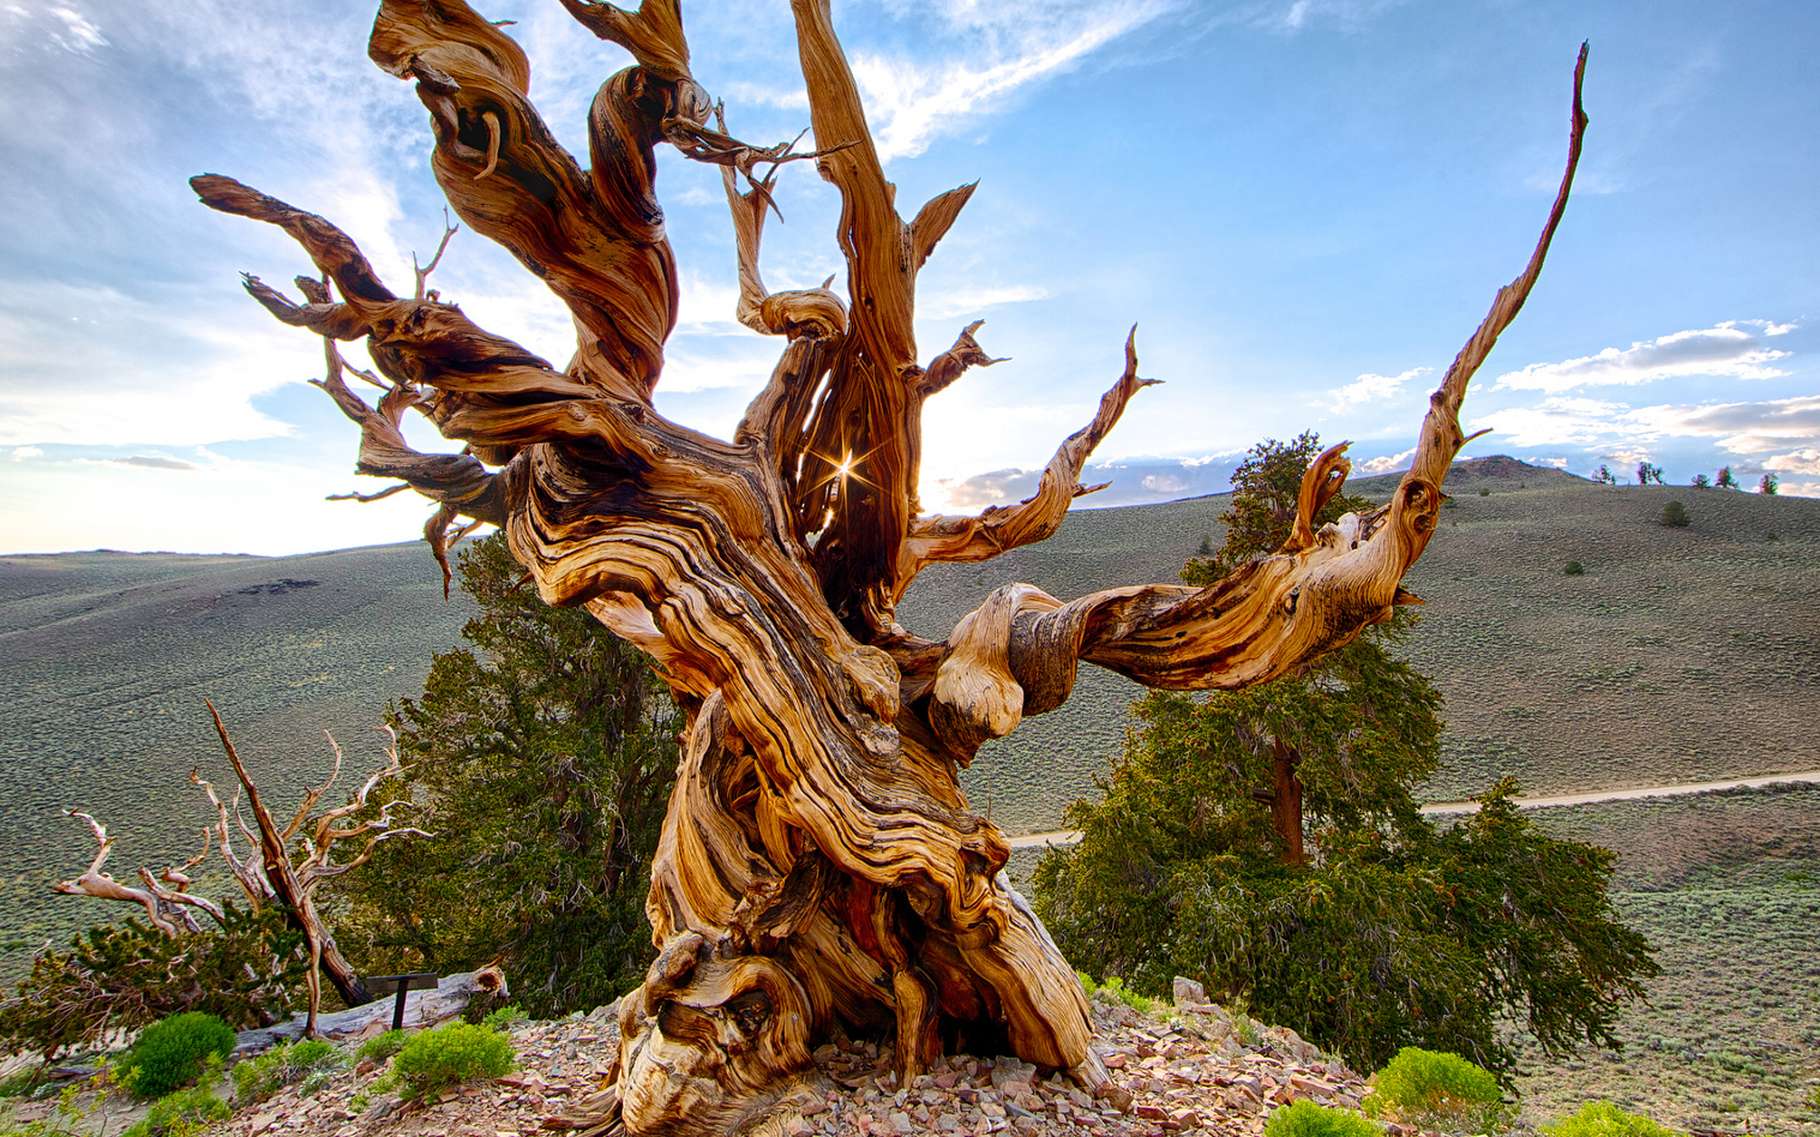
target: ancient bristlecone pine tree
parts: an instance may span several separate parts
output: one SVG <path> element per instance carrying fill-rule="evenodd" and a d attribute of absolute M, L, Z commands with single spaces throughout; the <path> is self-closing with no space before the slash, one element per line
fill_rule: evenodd
<path fill-rule="evenodd" d="M 691 719 L 647 905 L 660 953 L 642 989 L 622 1001 L 623 1050 L 602 1126 L 637 1133 L 726 1131 L 777 1105 L 835 1026 L 890 1038 L 905 1076 L 947 1047 L 1010 1053 L 1105 1089 L 1076 976 L 1001 872 L 1009 851 L 997 827 L 971 811 L 955 777 L 982 743 L 1065 701 L 1083 659 L 1159 688 L 1229 688 L 1273 678 L 1350 639 L 1410 597 L 1398 583 L 1432 535 L 1449 464 L 1464 441 L 1457 415 L 1469 378 L 1524 302 L 1564 208 L 1583 129 L 1577 70 L 1567 173 L 1529 265 L 1498 297 L 1433 396 L 1411 469 L 1387 505 L 1315 531 L 1310 522 L 1350 469 L 1336 446 L 1309 469 L 1293 534 L 1279 552 L 1206 587 L 1143 583 L 1064 601 L 1023 583 L 997 588 L 941 642 L 918 638 L 894 622 L 894 610 L 917 573 L 937 561 L 981 561 L 1055 532 L 1087 458 L 1141 387 L 1133 342 L 1093 421 L 1060 445 L 1031 500 L 971 517 L 922 516 L 917 499 L 922 404 L 974 366 L 991 363 L 968 328 L 925 364 L 912 335 L 916 275 L 974 191 L 963 185 L 900 217 L 824 0 L 791 0 L 816 149 L 752 148 L 728 135 L 718 108 L 692 77 L 678 0 L 649 0 L 636 12 L 588 0 L 561 0 L 573 17 L 635 61 L 603 83 L 590 109 L 588 169 L 561 148 L 528 100 L 528 61 L 515 41 L 460 0 L 382 0 L 368 50 L 380 68 L 415 83 L 434 134 L 433 170 L 460 220 L 507 248 L 571 310 L 579 343 L 564 367 L 482 329 L 433 293 L 395 294 L 335 225 L 222 176 L 192 180 L 209 207 L 278 225 L 303 246 L 323 276 L 298 278 L 301 303 L 249 276 L 245 286 L 279 320 L 323 335 L 329 353 L 324 387 L 362 431 L 358 471 L 394 478 L 442 504 L 427 529 L 439 557 L 463 524 L 497 524 L 549 604 L 581 606 L 652 656 Z M 678 302 L 677 271 L 653 184 L 657 144 L 721 167 L 738 247 L 739 321 L 783 341 L 778 366 L 728 442 L 670 422 L 652 407 Z M 760 236 L 780 164 L 805 157 L 839 190 L 846 290 L 769 291 L 759 271 Z M 364 338 L 385 393 L 372 408 L 350 391 L 335 343 Z M 413 408 L 466 448 L 459 456 L 417 453 L 397 425 Z"/>

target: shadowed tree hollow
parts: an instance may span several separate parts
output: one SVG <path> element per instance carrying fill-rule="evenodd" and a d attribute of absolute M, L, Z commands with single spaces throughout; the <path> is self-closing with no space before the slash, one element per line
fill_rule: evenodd
<path fill-rule="evenodd" d="M 305 249 L 320 275 L 298 277 L 299 300 L 248 276 L 246 289 L 279 320 L 324 337 L 327 391 L 361 431 L 358 472 L 392 478 L 440 503 L 425 532 L 439 558 L 469 524 L 494 523 L 549 604 L 579 606 L 652 656 L 689 720 L 647 901 L 659 954 L 642 987 L 621 1002 L 622 1045 L 614 1084 L 599 1104 L 600 1132 L 730 1132 L 796 1091 L 816 1043 L 838 1029 L 887 1038 L 904 1077 L 947 1048 L 1012 1053 L 1116 1097 L 1092 1048 L 1087 1006 L 1071 968 L 1001 872 L 1009 851 L 997 827 L 971 810 L 955 779 L 983 743 L 1064 702 L 1083 659 L 1159 688 L 1232 688 L 1276 677 L 1346 642 L 1411 598 L 1398 583 L 1432 535 L 1448 467 L 1465 440 L 1457 416 L 1468 380 L 1526 299 L 1565 207 L 1584 126 L 1576 66 L 1567 171 L 1528 266 L 1498 296 L 1433 395 L 1410 470 L 1385 506 L 1314 526 L 1350 468 L 1338 446 L 1321 453 L 1303 481 L 1292 535 L 1280 550 L 1206 585 L 1134 584 L 1064 601 L 1023 583 L 996 588 L 940 642 L 905 632 L 893 612 L 919 571 L 941 561 L 980 561 L 1053 534 L 1075 495 L 1084 462 L 1141 388 L 1134 339 L 1093 420 L 1059 446 L 1032 499 L 975 516 L 923 516 L 917 500 L 923 402 L 990 359 L 966 326 L 947 349 L 923 357 L 912 333 L 917 275 L 974 191 L 966 184 L 900 216 L 824 0 L 791 0 L 816 150 L 750 146 L 729 135 L 720 108 L 693 78 L 678 0 L 649 0 L 636 12 L 588 0 L 561 0 L 576 20 L 634 60 L 604 81 L 590 107 L 587 168 L 560 147 L 529 101 L 527 56 L 506 33 L 458 0 L 383 0 L 368 48 L 379 67 L 414 84 L 434 134 L 433 171 L 457 215 L 537 274 L 573 315 L 578 346 L 565 366 L 482 329 L 423 286 L 394 293 L 335 225 L 221 175 L 191 181 L 208 207 L 279 226 Z M 776 368 L 728 441 L 671 422 L 652 407 L 678 302 L 677 269 L 654 188 L 654 149 L 663 144 L 721 168 L 737 246 L 740 322 L 782 343 Z M 802 158 L 838 189 L 846 287 L 771 292 L 760 273 L 760 241 L 782 164 Z M 423 454 L 406 444 L 398 423 L 414 409 L 463 452 Z M 336 345 L 363 339 L 377 373 L 349 368 Z M 374 406 L 350 389 L 350 373 L 382 389 Z"/>

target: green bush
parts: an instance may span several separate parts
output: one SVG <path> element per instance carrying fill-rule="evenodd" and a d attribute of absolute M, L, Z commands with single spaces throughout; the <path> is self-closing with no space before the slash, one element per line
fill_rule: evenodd
<path fill-rule="evenodd" d="M 529 1016 L 522 1007 L 514 1002 L 498 1007 L 489 1012 L 480 1020 L 482 1025 L 503 1031 L 508 1030 L 515 1025 L 528 1021 Z"/>
<path fill-rule="evenodd" d="M 282 1043 L 260 1056 L 243 1061 L 232 1069 L 236 1103 L 241 1105 L 266 1100 L 286 1085 L 303 1081 L 318 1073 L 327 1073 L 345 1064 L 345 1058 L 338 1048 L 320 1039 L 311 1039 L 290 1043 Z"/>
<path fill-rule="evenodd" d="M 1381 1131 L 1369 1120 L 1353 1111 L 1321 1106 L 1310 1099 L 1300 1099 L 1271 1113 L 1264 1128 L 1264 1137 L 1382 1137 Z"/>
<path fill-rule="evenodd" d="M 1684 1137 L 1680 1133 L 1643 1116 L 1625 1111 L 1608 1102 L 1587 1102 L 1577 1113 L 1541 1127 L 1540 1132 L 1547 1137 Z"/>
<path fill-rule="evenodd" d="M 398 1053 L 404 1046 L 409 1036 L 404 1029 L 392 1029 L 364 1041 L 354 1054 L 357 1061 L 371 1060 L 377 1063 L 383 1063 Z"/>
<path fill-rule="evenodd" d="M 1665 504 L 1658 522 L 1665 527 L 1687 527 L 1690 522 L 1690 517 L 1684 505 L 1678 501 L 1672 500 Z"/>
<path fill-rule="evenodd" d="M 1374 1089 L 1361 1104 L 1368 1115 L 1439 1132 L 1483 1134 L 1501 1131 L 1514 1120 L 1514 1110 L 1502 1101 L 1502 1092 L 1496 1079 L 1489 1071 L 1454 1054 L 1404 1046 L 1374 1078 Z"/>
<path fill-rule="evenodd" d="M 1584 575 L 1585 571 L 1585 567 L 1582 563 L 1576 560 L 1570 560 L 1565 566 L 1563 570 L 1564 574 L 1573 576 Z"/>
<path fill-rule="evenodd" d="M 1090 999 L 1097 993 L 1102 992 L 1131 1009 L 1147 1016 L 1158 1017 L 1167 1012 L 1167 1006 L 1161 1001 L 1129 989 L 1121 978 L 1116 976 L 1109 977 L 1103 982 L 1096 982 L 1087 972 L 1077 971 L 1076 975 L 1083 988 L 1083 993 Z"/>
<path fill-rule="evenodd" d="M 236 1039 L 235 1031 L 218 1016 L 202 1012 L 187 1012 L 166 1018 L 146 1028 L 140 1035 L 123 1064 L 132 1079 L 133 1092 L 142 1099 L 160 1098 L 196 1080 L 209 1057 L 224 1058 L 232 1052 Z"/>
<path fill-rule="evenodd" d="M 394 1069 L 403 1085 L 405 1098 L 414 1100 L 435 1096 L 445 1089 L 466 1081 L 503 1076 L 515 1067 L 515 1057 L 510 1041 L 500 1031 L 478 1024 L 455 1023 L 412 1035 L 400 1050 L 394 1062 Z"/>
<path fill-rule="evenodd" d="M 202 1132 L 212 1122 L 228 1119 L 231 1112 L 229 1107 L 214 1091 L 213 1086 L 221 1071 L 221 1057 L 211 1055 L 203 1067 L 201 1084 L 165 1095 L 153 1103 L 145 1117 L 122 1133 L 120 1137 L 191 1137 Z"/>

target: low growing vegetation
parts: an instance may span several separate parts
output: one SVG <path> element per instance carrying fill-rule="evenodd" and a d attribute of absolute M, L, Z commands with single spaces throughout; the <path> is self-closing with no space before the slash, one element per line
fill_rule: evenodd
<path fill-rule="evenodd" d="M 212 1056 L 201 1071 L 199 1084 L 164 1095 L 154 1102 L 144 1118 L 124 1131 L 121 1137 L 195 1137 L 213 1122 L 227 1119 L 231 1113 L 230 1106 L 216 1094 L 214 1087 L 221 1074 L 221 1058 Z"/>
<path fill-rule="evenodd" d="M 1504 1102 L 1502 1091 L 1495 1076 L 1482 1067 L 1453 1054 L 1405 1046 L 1373 1079 L 1373 1090 L 1361 1104 L 1367 1115 L 1439 1133 L 1489 1134 L 1502 1131 L 1513 1123 L 1516 1110 Z"/>
<path fill-rule="evenodd" d="M 235 1030 L 219 1017 L 201 1012 L 186 1012 L 159 1021 L 143 1031 L 122 1063 L 123 1076 L 137 1096 L 143 1099 L 160 1098 L 198 1080 L 212 1058 L 218 1073 L 220 1061 L 232 1053 L 236 1040 Z"/>
<path fill-rule="evenodd" d="M 1686 1137 L 1680 1133 L 1641 1115 L 1625 1111 L 1608 1102 L 1588 1102 L 1575 1114 L 1541 1127 L 1540 1132 L 1546 1137 Z"/>
<path fill-rule="evenodd" d="M 300 1084 L 306 1096 L 331 1074 L 346 1064 L 345 1055 L 332 1044 L 320 1039 L 307 1039 L 291 1043 L 281 1043 L 263 1054 L 241 1061 L 232 1070 L 236 1106 L 265 1101 L 287 1085 Z"/>
<path fill-rule="evenodd" d="M 402 1029 L 392 1029 L 364 1041 L 355 1052 L 356 1061 L 370 1060 L 376 1063 L 383 1063 L 397 1054 L 403 1047 L 409 1036 L 408 1032 Z"/>
<path fill-rule="evenodd" d="M 413 1034 L 399 1051 L 393 1062 L 393 1072 L 405 1098 L 415 1100 L 434 1098 L 443 1091 L 468 1081 L 501 1077 L 515 1068 L 515 1055 L 509 1039 L 502 1033 L 488 1026 L 458 1022 Z"/>
<path fill-rule="evenodd" d="M 1271 1112 L 1264 1128 L 1264 1137 L 1383 1137 L 1380 1128 L 1355 1111 L 1323 1106 L 1305 1097 Z"/>

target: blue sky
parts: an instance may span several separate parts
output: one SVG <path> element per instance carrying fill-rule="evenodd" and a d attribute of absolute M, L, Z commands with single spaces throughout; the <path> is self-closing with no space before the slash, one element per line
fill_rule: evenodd
<path fill-rule="evenodd" d="M 1127 0 L 850 0 L 834 8 L 903 209 L 975 177 L 982 187 L 920 279 L 918 331 L 927 356 L 977 317 L 986 349 L 1013 361 L 971 375 L 928 405 L 924 504 L 957 511 L 1017 497 L 1118 372 L 1124 329 L 1138 321 L 1143 373 L 1168 381 L 1136 398 L 1088 476 L 1114 488 L 1082 504 L 1118 504 L 1218 491 L 1245 445 L 1307 428 L 1354 441 L 1356 468 L 1388 471 L 1412 444 L 1429 388 L 1534 244 L 1564 158 L 1573 53 L 1590 38 L 1587 145 L 1578 188 L 1539 287 L 1474 384 L 1468 426 L 1494 429 L 1468 453 L 1508 453 L 1577 471 L 1654 460 L 1675 483 L 1728 462 L 1748 484 L 1774 470 L 1786 491 L 1820 495 L 1820 149 L 1819 7 L 1809 4 L 1394 2 L 1390 0 Z M 409 89 L 365 60 L 370 4 L 0 2 L 0 193 L 9 214 L 0 253 L 0 552 L 109 548 L 282 553 L 410 538 L 428 507 L 405 496 L 366 506 L 322 500 L 355 488 L 353 430 L 305 380 L 321 373 L 319 344 L 274 322 L 238 289 L 242 269 L 278 282 L 309 266 L 275 231 L 200 208 L 184 181 L 198 171 L 228 173 L 347 227 L 394 286 L 408 286 L 411 249 L 433 249 L 441 220 L 424 111 Z M 691 426 L 727 433 L 780 346 L 735 325 L 733 240 L 715 174 L 666 153 L 659 182 L 686 289 L 658 406 Z M 808 122 L 784 3 L 693 1 L 685 8 L 698 79 L 726 101 L 733 132 L 757 142 L 787 139 Z M 578 153 L 591 92 L 627 59 L 582 31 L 556 2 L 497 2 L 481 11 L 512 20 L 533 61 L 533 95 L 558 136 Z M 486 327 L 566 360 L 573 336 L 558 302 L 504 253 L 464 230 L 434 283 Z M 771 287 L 810 286 L 837 269 L 834 195 L 805 164 L 785 170 L 763 264 Z"/>

